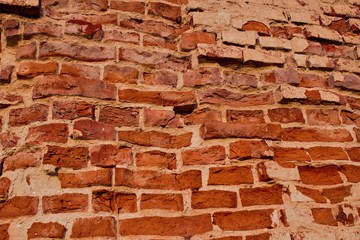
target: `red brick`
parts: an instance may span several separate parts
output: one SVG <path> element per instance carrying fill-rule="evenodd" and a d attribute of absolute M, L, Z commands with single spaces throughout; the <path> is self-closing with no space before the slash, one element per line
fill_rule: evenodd
<path fill-rule="evenodd" d="M 82 147 L 66 147 L 52 146 L 48 146 L 47 153 L 44 155 L 43 160 L 43 164 L 50 164 L 58 167 L 78 169 L 85 168 L 87 167 L 87 165 L 89 157 L 89 152 L 88 148 Z"/>
<path fill-rule="evenodd" d="M 7 132 L 0 133 L 0 145 L 1 145 L 3 149 L 11 148 L 17 146 L 19 139 L 20 139 L 14 132 L 6 131 Z"/>
<path fill-rule="evenodd" d="M 264 24 L 260 22 L 254 21 L 249 21 L 243 25 L 241 29 L 245 31 L 255 31 L 259 33 L 259 35 L 270 36 L 270 29 Z"/>
<path fill-rule="evenodd" d="M 151 146 L 165 148 L 180 148 L 185 147 L 191 145 L 192 133 L 187 133 L 176 135 L 172 135 L 167 133 L 155 131 L 144 131 L 140 132 L 136 131 L 119 131 L 118 136 L 119 140 L 124 141 L 143 146 Z"/>
<path fill-rule="evenodd" d="M 240 188 L 240 197 L 242 205 L 243 206 L 264 205 L 266 205 L 283 204 L 282 193 L 282 186 L 280 185 L 275 185 L 268 187 L 246 188 Z"/>
<path fill-rule="evenodd" d="M 130 235 L 147 235 L 170 236 L 180 236 L 189 238 L 197 234 L 201 234 L 212 230 L 211 218 L 211 214 L 203 214 L 201 215 L 186 216 L 174 217 L 147 217 L 131 219 L 125 219 L 119 221 L 119 231 L 121 236 Z"/>
<path fill-rule="evenodd" d="M 109 124 L 120 127 L 125 126 L 138 126 L 139 124 L 139 110 L 132 108 L 122 108 L 107 106 L 105 106 L 100 108 L 99 118 L 99 122 L 101 122 Z"/>
<path fill-rule="evenodd" d="M 307 109 L 306 112 L 309 126 L 310 125 L 322 125 L 320 126 L 327 125 L 331 125 L 335 126 L 336 125 L 340 125 L 341 123 L 339 116 L 339 112 L 337 110 L 325 109 Z"/>
<path fill-rule="evenodd" d="M 63 75 L 57 76 L 49 75 L 51 76 L 40 76 L 36 79 L 33 90 L 33 99 L 47 97 L 55 95 L 70 96 L 77 96 L 90 97 L 104 99 L 110 99 L 115 100 L 115 95 L 116 89 L 115 85 L 106 83 L 102 81 L 96 80 L 92 80 L 84 78 L 79 78 L 67 75 Z"/>
<path fill-rule="evenodd" d="M 31 226 L 27 231 L 28 237 L 29 239 L 38 238 L 64 238 L 66 232 L 66 228 L 62 225 L 58 223 L 54 222 L 50 222 L 44 223 L 40 222 L 36 222 L 31 225 Z"/>
<path fill-rule="evenodd" d="M 346 186 L 342 186 L 334 188 L 323 189 L 322 193 L 324 197 L 325 197 L 330 200 L 331 203 L 338 203 L 343 202 L 345 198 L 351 195 L 351 190 L 352 186 L 350 185 Z"/>
<path fill-rule="evenodd" d="M 184 207 L 183 206 L 183 198 L 181 194 L 142 194 L 141 196 L 140 203 L 140 207 L 142 210 L 145 209 L 159 209 L 175 211 L 183 211 Z"/>
<path fill-rule="evenodd" d="M 225 89 L 212 89 L 210 90 L 205 90 L 200 93 L 200 103 L 204 104 L 209 103 L 207 104 L 226 105 L 236 107 L 240 106 L 238 105 L 245 106 L 269 105 L 274 103 L 273 92 L 266 92 L 254 94 L 246 94 L 231 92 Z"/>
<path fill-rule="evenodd" d="M 95 217 L 91 218 L 88 218 L 76 219 L 73 225 L 72 230 L 71 238 L 80 238 L 103 237 L 116 237 L 116 223 L 114 218 L 112 217 Z"/>
<path fill-rule="evenodd" d="M 338 224 L 335 219 L 330 208 L 314 208 L 312 209 L 311 209 L 315 222 L 319 224 L 333 226 L 338 226 Z"/>
<path fill-rule="evenodd" d="M 103 11 L 107 10 L 108 6 L 108 0 L 79 0 L 71 7 L 73 7 L 77 10 L 88 10 Z"/>
<path fill-rule="evenodd" d="M 223 72 L 224 76 L 224 82 L 228 85 L 232 87 L 238 88 L 238 87 L 246 89 L 250 87 L 255 88 L 257 87 L 257 78 L 253 75 L 245 74 L 243 73 L 239 73 L 231 71 L 225 71 Z"/>
<path fill-rule="evenodd" d="M 132 153 L 131 148 L 119 146 L 116 146 L 108 144 L 105 144 L 101 145 L 97 145 L 90 148 L 91 161 L 92 165 L 96 166 L 105 167 L 113 167 L 117 165 L 131 165 L 132 163 Z"/>
<path fill-rule="evenodd" d="M 175 153 L 171 153 L 163 152 L 157 150 L 153 150 L 153 151 L 142 152 L 136 154 L 136 165 L 139 167 L 144 166 L 153 167 L 166 168 L 172 170 L 176 168 L 176 155 Z"/>
<path fill-rule="evenodd" d="M 79 188 L 95 186 L 111 186 L 112 178 L 112 174 L 111 169 L 102 169 L 100 170 L 88 171 L 84 172 L 68 173 L 58 173 L 58 177 L 60 181 L 62 189 L 63 188 Z"/>
<path fill-rule="evenodd" d="M 175 6 L 159 2 L 150 2 L 148 5 L 148 14 L 153 15 L 160 16 L 166 19 L 173 20 L 171 21 L 176 21 L 177 23 L 181 23 L 181 7 L 177 6 Z"/>
<path fill-rule="evenodd" d="M 317 203 L 327 203 L 327 201 L 325 197 L 323 196 L 322 195 L 320 191 L 315 189 L 308 188 L 300 186 L 296 186 L 296 189 L 302 194 L 312 199 Z"/>
<path fill-rule="evenodd" d="M 29 39 L 38 34 L 46 35 L 52 37 L 61 37 L 62 35 L 63 29 L 62 25 L 49 22 L 41 23 L 26 22 L 24 26 L 24 30 L 23 35 L 24 39 Z"/>
<path fill-rule="evenodd" d="M 68 136 L 69 132 L 67 124 L 57 123 L 48 123 L 50 124 L 45 124 L 37 126 L 31 127 L 30 126 L 28 134 L 26 138 L 26 142 L 30 144 L 39 144 L 43 142 L 49 142 L 66 143 L 68 139 Z"/>
<path fill-rule="evenodd" d="M 9 117 L 9 125 L 14 126 L 19 126 L 28 125 L 31 123 L 39 121 L 46 121 L 48 116 L 48 107 L 47 105 L 39 104 L 34 104 L 28 107 L 15 109 L 10 110 Z"/>
<path fill-rule="evenodd" d="M 114 84 L 119 83 L 124 83 L 135 84 L 137 81 L 139 77 L 139 71 L 135 68 L 127 66 L 106 65 L 104 69 L 104 81 L 110 83 Z"/>
<path fill-rule="evenodd" d="M 272 215 L 274 212 L 274 210 L 268 209 L 262 210 L 241 211 L 235 212 L 218 212 L 213 214 L 213 219 L 214 217 L 213 223 L 219 226 L 221 230 L 227 231 L 248 230 L 263 229 L 268 228 L 268 229 L 272 228 Z"/>
<path fill-rule="evenodd" d="M 184 123 L 187 125 L 191 125 L 202 124 L 209 121 L 221 121 L 221 112 L 219 111 L 207 108 L 203 108 L 205 109 L 201 109 L 193 111 L 192 113 L 185 116 L 184 119 Z"/>
<path fill-rule="evenodd" d="M 186 51 L 188 51 L 196 48 L 198 43 L 211 44 L 215 44 L 216 42 L 216 35 L 215 33 L 201 32 L 187 32 L 183 34 L 182 33 L 180 45 L 181 50 Z"/>
<path fill-rule="evenodd" d="M 125 193 L 103 190 L 95 190 L 92 194 L 92 205 L 95 212 L 109 212 L 117 214 L 122 213 L 129 213 L 136 212 L 137 206 L 136 208 L 136 203 L 137 199 L 135 194 L 129 193 Z"/>
<path fill-rule="evenodd" d="M 348 156 L 347 155 L 343 149 L 339 147 L 310 147 L 308 151 L 313 161 L 314 160 L 348 160 Z"/>
<path fill-rule="evenodd" d="M 141 91 L 133 89 L 123 89 L 118 92 L 120 102 L 139 103 L 145 103 L 166 106 L 191 106 L 196 105 L 196 97 L 193 91 L 180 92 L 170 91 Z"/>
<path fill-rule="evenodd" d="M 3 67 L 0 68 L 0 84 L 6 84 L 11 83 L 11 79 L 12 73 L 14 69 L 14 66 L 10 65 Z"/>
<path fill-rule="evenodd" d="M 11 183 L 11 181 L 6 177 L 1 177 L 0 180 L 0 201 L 4 201 L 3 200 L 8 198 L 8 194 Z"/>
<path fill-rule="evenodd" d="M 129 61 L 134 63 L 143 65 L 147 67 L 159 69 L 172 69 L 178 71 L 184 71 L 190 67 L 190 62 L 189 57 L 177 57 L 170 54 L 161 52 L 157 52 L 139 51 L 134 49 L 130 49 L 120 48 L 119 51 L 119 60 Z"/>
<path fill-rule="evenodd" d="M 360 162 L 360 147 L 353 147 L 351 148 L 347 148 L 346 150 L 349 157 L 351 161 Z"/>
<path fill-rule="evenodd" d="M 348 182 L 355 183 L 356 183 L 360 182 L 360 166 L 347 165 L 343 165 L 341 166 L 340 167 L 340 172 L 344 174 L 346 177 Z"/>
<path fill-rule="evenodd" d="M 197 170 L 192 170 L 180 173 L 161 173 L 157 171 L 150 170 L 146 170 L 132 171 L 127 169 L 121 168 L 117 168 L 115 171 L 115 186 L 125 186 L 133 188 L 154 189 L 182 190 L 190 188 L 201 188 L 202 185 L 201 180 L 201 172 Z"/>
<path fill-rule="evenodd" d="M 138 1 L 111 1 L 110 4 L 110 9 L 118 10 L 143 14 L 145 13 L 145 3 Z"/>
<path fill-rule="evenodd" d="M 310 157 L 304 149 L 300 148 L 285 148 L 275 147 L 274 150 L 274 160 L 280 164 L 286 164 L 283 166 L 293 166 L 288 164 L 290 163 L 303 162 L 311 161 L 311 159 Z"/>
<path fill-rule="evenodd" d="M 84 101 L 54 101 L 53 104 L 53 110 L 52 115 L 53 119 L 65 119 L 72 120 L 78 118 L 85 117 L 94 119 L 95 117 L 95 106 L 91 104 Z"/>
<path fill-rule="evenodd" d="M 211 190 L 207 191 L 196 191 L 192 193 L 191 200 L 191 207 L 194 209 L 217 208 L 236 208 L 237 206 L 237 195 L 235 192 L 216 190 Z"/>
<path fill-rule="evenodd" d="M 243 240 L 243 237 L 241 236 L 229 236 L 227 237 L 213 238 L 213 240 Z"/>
<path fill-rule="evenodd" d="M 211 185 L 231 185 L 248 184 L 252 184 L 254 181 L 252 173 L 251 168 L 250 166 L 233 166 L 229 167 L 217 167 L 211 168 L 209 169 L 209 173 L 208 184 Z"/>
<path fill-rule="evenodd" d="M 333 165 L 329 165 L 329 166 L 320 167 L 306 166 L 300 166 L 298 167 L 301 181 L 305 184 L 314 185 L 330 185 L 343 183 L 343 181 L 340 176 L 338 170 L 338 166 Z"/>
<path fill-rule="evenodd" d="M 283 140 L 286 141 L 312 142 L 349 142 L 353 140 L 353 139 L 349 131 L 345 129 L 331 129 L 309 128 L 301 128 L 296 127 L 292 128 L 287 128 L 283 129 Z"/>
<path fill-rule="evenodd" d="M 170 2 L 176 4 L 183 5 L 188 3 L 188 0 L 166 0 L 164 1 Z"/>
<path fill-rule="evenodd" d="M 9 106 L 18 104 L 19 103 L 23 103 L 23 97 L 22 97 L 18 95 L 8 93 L 4 92 L 0 92 L 0 109 L 9 107 Z"/>
<path fill-rule="evenodd" d="M 299 85 L 300 87 L 313 88 L 317 87 L 326 89 L 330 87 L 329 86 L 328 79 L 324 77 L 314 74 L 301 74 L 301 80 Z"/>
<path fill-rule="evenodd" d="M 224 164 L 226 156 L 225 149 L 223 146 L 212 146 L 210 147 L 195 149 L 186 150 L 181 152 L 182 160 L 184 165 L 195 165 L 216 164 Z"/>
<path fill-rule="evenodd" d="M 282 84 L 286 83 L 290 84 L 297 85 L 299 84 L 301 80 L 300 75 L 298 72 L 292 69 L 278 69 L 280 70 L 275 70 L 269 73 L 263 74 L 262 77 L 262 81 L 266 84 L 271 84 L 269 83 L 276 84 Z"/>
<path fill-rule="evenodd" d="M 224 44 L 220 44 L 214 45 L 215 44 L 198 43 L 197 46 L 198 50 L 198 54 L 200 57 L 200 62 L 203 58 L 206 61 L 218 61 L 220 65 L 233 64 L 242 64 L 243 58 L 243 49 L 239 47 L 235 46 L 232 46 Z"/>
<path fill-rule="evenodd" d="M 304 123 L 305 121 L 301 110 L 297 108 L 278 108 L 274 109 L 269 109 L 268 111 L 268 115 L 270 119 L 272 122 L 289 123 L 295 122 Z"/>
<path fill-rule="evenodd" d="M 101 24 L 94 24 L 87 22 L 79 20 L 70 20 L 65 23 L 65 32 L 66 34 L 73 35 L 82 36 L 88 39 L 101 40 L 103 35 L 102 26 Z"/>
<path fill-rule="evenodd" d="M 3 218 L 15 218 L 19 217 L 24 216 L 36 215 L 38 211 L 38 205 L 39 201 L 38 197 L 24 196 L 15 196 L 5 202 L 0 203 L 0 217 Z"/>
<path fill-rule="evenodd" d="M 144 110 L 144 122 L 145 126 L 157 126 L 166 127 L 169 123 L 169 122 L 175 118 L 175 114 L 173 111 L 165 110 L 155 110 L 147 108 L 145 109 Z"/>
<path fill-rule="evenodd" d="M 184 81 L 184 86 L 188 87 L 192 87 L 206 85 L 219 85 L 222 81 L 220 73 L 220 71 L 218 68 L 208 67 L 201 67 L 201 68 L 194 70 L 190 70 L 184 73 L 183 77 Z"/>
<path fill-rule="evenodd" d="M 104 34 L 103 38 L 105 43 L 110 42 L 119 42 L 132 44 L 139 45 L 140 39 L 140 38 L 139 34 L 135 33 L 131 33 L 115 30 L 105 30 L 103 34 Z"/>
<path fill-rule="evenodd" d="M 246 235 L 246 240 L 270 240 L 271 234 L 269 233 L 264 233 L 255 235 L 247 236 Z"/>
<path fill-rule="evenodd" d="M 10 238 L 10 236 L 8 232 L 8 227 L 9 229 L 10 224 L 4 224 L 0 225 L 0 240 L 9 240 Z"/>
<path fill-rule="evenodd" d="M 265 113 L 261 110 L 227 110 L 226 112 L 226 116 L 227 122 L 229 122 L 247 124 L 251 123 L 252 124 L 265 123 L 264 114 Z"/>
<path fill-rule="evenodd" d="M 94 66 L 82 64 L 70 63 L 72 64 L 63 63 L 61 66 L 60 74 L 65 74 L 70 75 L 75 77 L 91 79 L 95 79 L 99 80 L 100 78 L 100 67 L 98 66 Z"/>
<path fill-rule="evenodd" d="M 144 83 L 148 85 L 165 85 L 176 86 L 177 84 L 178 78 L 176 73 L 171 71 L 161 70 L 159 71 L 158 71 L 150 73 L 144 73 Z"/>
<path fill-rule="evenodd" d="M 227 138 L 260 138 L 278 140 L 281 138 L 281 134 L 282 130 L 280 125 L 274 124 L 242 124 L 234 123 L 212 122 L 207 122 L 201 126 L 200 133 L 201 137 L 206 140 L 208 139 Z"/>
<path fill-rule="evenodd" d="M 84 61 L 94 61 L 115 60 L 115 48 L 109 48 L 94 46 L 86 46 L 73 43 L 73 44 L 61 42 L 45 42 L 40 45 L 39 58 L 56 57 L 66 57 L 77 60 Z"/>
<path fill-rule="evenodd" d="M 3 159 L 4 164 L 3 169 L 3 171 L 13 171 L 17 169 L 26 169 L 32 167 L 36 167 L 40 166 L 41 162 L 41 154 L 40 152 L 32 151 L 25 151 L 27 152 L 22 152 L 16 153 L 7 157 Z"/>
<path fill-rule="evenodd" d="M 242 141 L 238 141 L 231 143 L 230 144 L 230 153 L 229 158 L 232 159 L 236 158 L 239 159 L 263 158 L 271 158 L 273 154 L 271 148 L 269 148 L 265 141 L 246 141 L 240 140 Z"/>
<path fill-rule="evenodd" d="M 167 49 L 172 50 L 177 50 L 176 40 L 170 38 L 164 38 L 147 35 L 145 35 L 143 39 L 143 45 L 146 46 L 153 46 L 159 48 Z"/>
<path fill-rule="evenodd" d="M 117 14 L 86 14 L 70 13 L 64 12 L 66 13 L 61 13 L 50 8 L 46 8 L 47 11 L 46 15 L 50 18 L 57 20 L 78 20 L 92 23 L 93 24 L 116 24 L 117 22 Z M 90 0 L 80 0 L 82 1 L 86 1 L 90 2 Z M 78 5 L 74 5 L 72 6 L 76 6 Z"/>
<path fill-rule="evenodd" d="M 63 213 L 82 212 L 86 212 L 88 208 L 88 195 L 86 194 L 74 193 L 67 193 L 60 195 L 48 196 L 44 196 L 42 199 L 43 212 L 46 214 Z"/>
<path fill-rule="evenodd" d="M 173 38 L 177 35 L 176 32 L 176 28 L 159 21 L 149 20 L 126 19 L 125 19 L 124 19 L 120 21 L 120 26 L 126 28 L 135 30 L 139 32 L 142 32 L 150 34 L 154 36 L 168 38 Z"/>
<path fill-rule="evenodd" d="M 19 64 L 19 69 L 16 75 L 20 78 L 32 78 L 39 75 L 52 74 L 56 74 L 57 72 L 58 66 L 57 62 L 38 63 L 36 62 L 23 62 Z"/>
<path fill-rule="evenodd" d="M 26 58 L 35 59 L 37 46 L 36 42 L 31 42 L 31 43 L 18 46 L 17 49 L 16 58 L 18 59 L 22 59 Z"/>
<path fill-rule="evenodd" d="M 77 120 L 74 124 L 74 138 L 77 139 L 90 140 L 94 139 L 101 140 L 115 140 L 115 126 L 109 124 L 97 122 L 89 119 L 84 119 L 82 120 Z"/>

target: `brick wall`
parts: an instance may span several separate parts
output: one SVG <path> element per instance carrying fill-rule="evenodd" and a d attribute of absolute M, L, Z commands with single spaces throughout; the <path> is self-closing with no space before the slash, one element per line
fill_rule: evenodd
<path fill-rule="evenodd" d="M 0 119 L 0 240 L 10 239 L 17 240 L 39 238 L 78 239 L 149 239 L 296 240 L 360 240 L 360 34 L 360 2 L 356 0 L 147 0 L 140 1 L 104 0 L 42 0 L 42 17 L 32 19 L 6 13 L 1 13 Z"/>

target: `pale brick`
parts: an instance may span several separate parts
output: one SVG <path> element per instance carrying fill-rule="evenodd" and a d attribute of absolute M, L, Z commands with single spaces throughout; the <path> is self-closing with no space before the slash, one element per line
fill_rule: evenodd
<path fill-rule="evenodd" d="M 290 17 L 292 22 L 298 23 L 315 24 L 315 25 L 319 24 L 319 15 L 313 12 L 307 11 L 293 11 L 295 12 L 290 12 Z"/>
<path fill-rule="evenodd" d="M 307 57 L 306 55 L 298 54 L 294 54 L 294 59 L 298 67 L 307 67 Z"/>
<path fill-rule="evenodd" d="M 332 69 L 336 66 L 335 65 L 334 61 L 330 58 L 325 57 L 321 56 L 310 56 L 309 59 L 308 58 L 310 68 L 319 68 L 328 69 Z"/>
<path fill-rule="evenodd" d="M 292 48 L 289 40 L 281 38 L 267 37 L 259 37 L 259 42 L 261 47 L 265 48 L 269 48 L 282 49 L 291 50 Z"/>
<path fill-rule="evenodd" d="M 293 52 L 300 52 L 298 53 L 304 52 L 304 50 L 309 46 L 309 42 L 306 39 L 294 37 L 291 41 L 291 45 L 293 50 L 295 51 Z"/>
<path fill-rule="evenodd" d="M 245 31 L 229 30 L 231 31 L 226 31 L 222 32 L 222 37 L 224 42 L 232 43 L 242 45 L 256 45 L 257 33 L 253 31 Z"/>
<path fill-rule="evenodd" d="M 360 60 L 352 60 L 342 59 L 338 59 L 337 63 L 338 69 L 338 70 L 343 71 L 353 72 L 356 73 L 360 73 Z"/>
<path fill-rule="evenodd" d="M 280 52 L 270 51 L 262 51 L 251 49 L 246 49 L 243 51 L 244 57 L 244 62 L 252 61 L 255 62 L 259 62 L 267 64 L 284 64 L 285 62 L 285 56 L 284 54 Z"/>
<path fill-rule="evenodd" d="M 336 31 L 325 27 L 313 25 L 312 26 L 308 26 L 306 29 L 306 34 L 308 37 L 317 38 L 333 41 L 340 42 L 342 42 L 342 38 L 340 34 Z"/>
<path fill-rule="evenodd" d="M 243 53 L 241 48 L 233 46 L 229 46 L 222 44 L 217 45 L 203 44 L 198 44 L 198 49 L 199 55 L 201 55 L 209 57 L 230 58 L 237 59 L 242 59 L 243 57 Z"/>

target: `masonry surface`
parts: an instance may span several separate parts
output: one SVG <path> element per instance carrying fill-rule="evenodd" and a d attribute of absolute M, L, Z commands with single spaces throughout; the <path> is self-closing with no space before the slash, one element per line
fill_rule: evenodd
<path fill-rule="evenodd" d="M 293 240 L 360 240 L 360 0 L 151 0 L 137 1 L 105 0 L 42 0 L 41 17 L 28 18 L 12 13 L 0 13 L 0 240 L 47 239 L 141 239 Z"/>

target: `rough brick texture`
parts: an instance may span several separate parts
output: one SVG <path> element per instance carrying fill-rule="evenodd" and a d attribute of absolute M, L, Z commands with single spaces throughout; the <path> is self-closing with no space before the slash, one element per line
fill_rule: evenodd
<path fill-rule="evenodd" d="M 0 0 L 0 240 L 26 239 L 109 239 L 208 240 L 356 240 L 360 238 L 360 0 L 45 0 L 13 0 Z"/>

